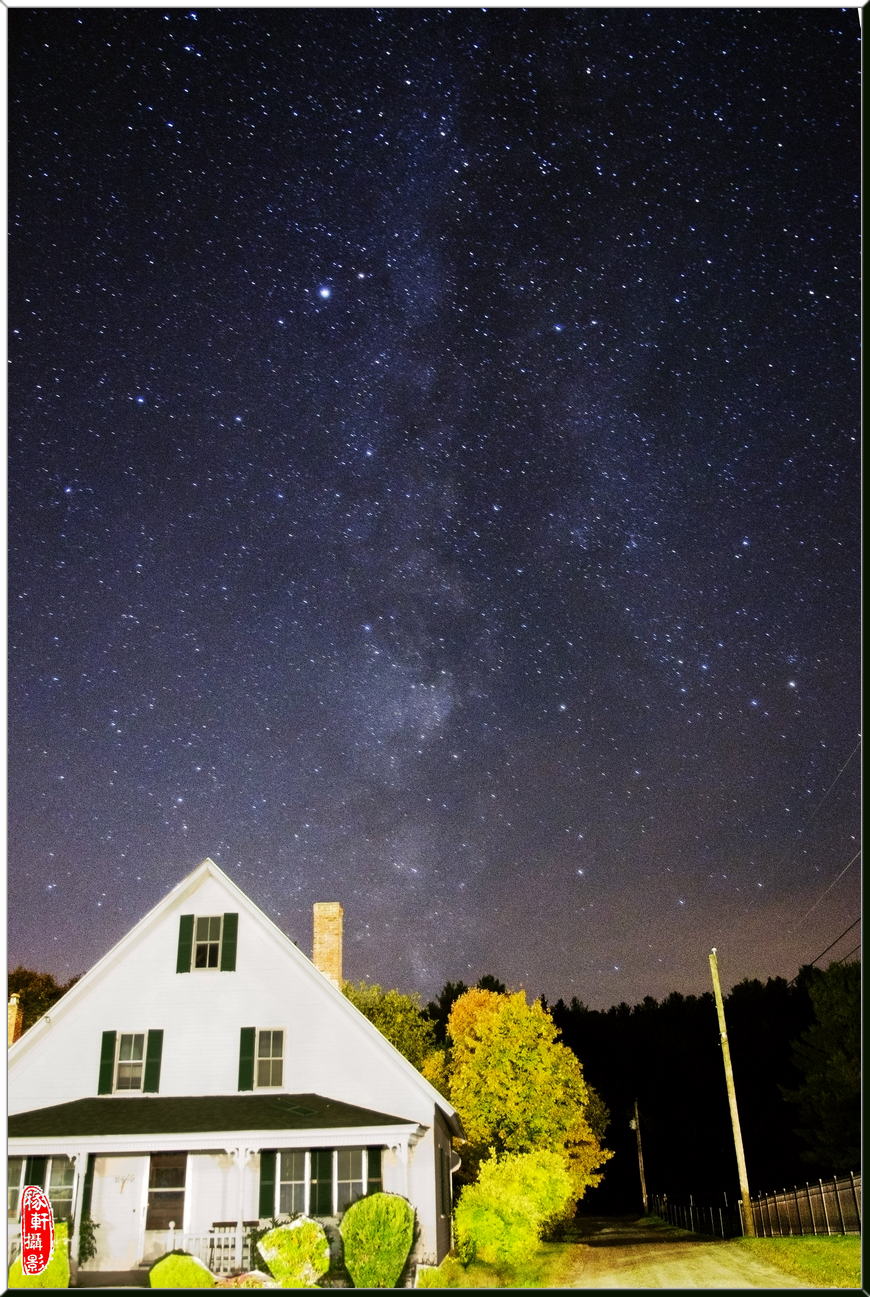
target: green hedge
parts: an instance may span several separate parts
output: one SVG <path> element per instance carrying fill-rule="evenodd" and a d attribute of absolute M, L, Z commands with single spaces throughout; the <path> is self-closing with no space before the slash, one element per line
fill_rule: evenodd
<path fill-rule="evenodd" d="M 573 1186 L 565 1158 L 557 1152 L 541 1151 L 531 1153 L 507 1155 L 500 1160 L 493 1157 L 481 1164 L 478 1181 L 464 1189 L 455 1212 L 455 1243 L 458 1257 L 465 1265 L 476 1259 L 492 1264 L 520 1264 L 529 1259 L 538 1248 L 543 1230 L 564 1211 L 573 1194 Z"/>
<path fill-rule="evenodd" d="M 330 1255 L 328 1239 L 322 1225 L 315 1220 L 305 1217 L 300 1217 L 290 1222 L 277 1226 L 262 1237 L 257 1246 L 270 1271 L 283 1287 L 305 1288 L 313 1286 L 328 1271 Z"/>
<path fill-rule="evenodd" d="M 180 1251 L 174 1251 L 159 1259 L 149 1270 L 149 1283 L 152 1288 L 211 1288 L 215 1286 L 215 1278 L 206 1265 L 198 1258 Z"/>
<path fill-rule="evenodd" d="M 14 1262 L 9 1271 L 8 1288 L 69 1288 L 70 1276 L 67 1241 L 68 1237 L 68 1225 L 62 1221 L 55 1224 L 55 1238 L 52 1256 L 46 1269 L 40 1275 L 24 1275 L 20 1255 Z"/>
<path fill-rule="evenodd" d="M 377 1193 L 359 1200 L 348 1208 L 341 1222 L 340 1230 L 344 1246 L 345 1266 L 356 1288 L 392 1288 L 396 1286 L 409 1256 L 414 1237 L 414 1209 L 406 1199 L 390 1193 Z"/>

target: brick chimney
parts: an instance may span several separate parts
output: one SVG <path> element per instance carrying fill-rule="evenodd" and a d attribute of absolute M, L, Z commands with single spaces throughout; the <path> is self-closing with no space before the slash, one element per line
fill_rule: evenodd
<path fill-rule="evenodd" d="M 23 1009 L 19 1002 L 19 996 L 16 992 L 10 996 L 8 1004 L 8 1047 L 18 1040 L 22 1033 L 23 1017 Z"/>
<path fill-rule="evenodd" d="M 343 910 L 340 902 L 320 902 L 313 905 L 313 951 L 312 958 L 316 967 L 340 990 L 342 982 L 342 954 Z"/>

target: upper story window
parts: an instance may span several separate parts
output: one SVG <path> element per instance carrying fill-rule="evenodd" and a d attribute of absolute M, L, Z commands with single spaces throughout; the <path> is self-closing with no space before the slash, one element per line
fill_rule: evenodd
<path fill-rule="evenodd" d="M 285 1031 L 281 1030 L 244 1027 L 240 1033 L 239 1072 L 238 1090 L 243 1091 L 264 1088 L 282 1088 L 284 1083 L 283 1072 Z"/>
<path fill-rule="evenodd" d="M 112 1030 L 102 1032 L 97 1093 L 104 1096 L 116 1093 L 159 1093 L 163 1043 L 163 1029 L 156 1029 L 140 1033 L 120 1033 Z"/>
<path fill-rule="evenodd" d="M 256 1088 L 279 1087 L 283 1086 L 283 1052 L 284 1034 L 283 1030 L 260 1030 L 258 1033 L 257 1048 L 256 1079 Z"/>
<path fill-rule="evenodd" d="M 119 1034 L 118 1039 L 118 1051 L 114 1089 L 119 1090 L 141 1090 L 142 1086 L 145 1054 L 145 1034 Z"/>
<path fill-rule="evenodd" d="M 194 967 L 198 969 L 203 968 L 218 968 L 221 939 L 222 916 L 197 917 L 195 926 Z"/>
<path fill-rule="evenodd" d="M 208 970 L 235 971 L 238 930 L 238 913 L 226 913 L 222 915 L 209 915 L 197 916 L 190 914 L 180 916 L 176 971 L 180 973 Z"/>

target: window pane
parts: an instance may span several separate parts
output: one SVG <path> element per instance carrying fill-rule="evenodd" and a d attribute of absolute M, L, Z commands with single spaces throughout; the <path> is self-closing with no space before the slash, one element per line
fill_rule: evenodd
<path fill-rule="evenodd" d="M 200 968 L 204 968 L 208 966 L 208 952 L 209 948 L 207 943 L 197 943 L 195 953 L 195 967 Z"/>
<path fill-rule="evenodd" d="M 149 1195 L 148 1210 L 146 1222 L 146 1229 L 168 1229 L 170 1221 L 174 1221 L 176 1228 L 181 1229 L 183 1224 L 184 1206 L 184 1190 L 168 1191 L 150 1190 Z"/>
<path fill-rule="evenodd" d="M 280 1158 L 280 1178 L 282 1182 L 291 1181 L 302 1182 L 305 1178 L 305 1152 L 301 1150 L 281 1151 Z"/>
<path fill-rule="evenodd" d="M 266 1059 L 271 1057 L 271 1047 L 272 1033 L 269 1031 L 262 1031 L 259 1033 L 258 1046 L 258 1057 L 262 1059 Z"/>
<path fill-rule="evenodd" d="M 272 1063 L 268 1060 L 259 1060 L 257 1067 L 257 1087 L 268 1087 L 272 1085 Z"/>
<path fill-rule="evenodd" d="M 167 1189 L 184 1188 L 186 1171 L 187 1157 L 186 1152 L 172 1152 L 174 1153 L 151 1154 L 149 1187 L 153 1189 Z"/>
<path fill-rule="evenodd" d="M 51 1169 L 49 1183 L 48 1195 L 56 1220 L 71 1217 L 74 1177 L 74 1165 L 71 1160 L 64 1156 L 51 1158 Z"/>
<path fill-rule="evenodd" d="M 306 1207 L 306 1188 L 305 1183 L 299 1184 L 281 1184 L 279 1199 L 279 1214 L 286 1215 L 305 1213 Z"/>
<path fill-rule="evenodd" d="M 279 1059 L 273 1059 L 271 1066 L 271 1085 L 274 1087 L 281 1087 L 283 1083 L 283 1062 Z"/>
<path fill-rule="evenodd" d="M 116 1087 L 117 1090 L 134 1090 L 142 1088 L 142 1064 L 138 1062 L 132 1063 L 119 1063 Z"/>
<path fill-rule="evenodd" d="M 197 918 L 196 933 L 196 937 L 197 941 L 207 941 L 209 936 L 209 918 L 203 917 Z"/>
<path fill-rule="evenodd" d="M 283 1031 L 274 1031 L 271 1033 L 272 1039 L 272 1055 L 273 1059 L 279 1059 L 283 1057 Z"/>
<path fill-rule="evenodd" d="M 137 1060 L 141 1061 L 144 1056 L 144 1034 L 122 1034 L 120 1038 L 119 1059 L 124 1061 Z"/>
<path fill-rule="evenodd" d="M 362 1176 L 362 1149 L 346 1149 L 338 1149 L 338 1181 L 361 1180 Z"/>

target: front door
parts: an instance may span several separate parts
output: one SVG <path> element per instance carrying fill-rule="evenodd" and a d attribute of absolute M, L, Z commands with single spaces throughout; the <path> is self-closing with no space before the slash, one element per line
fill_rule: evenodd
<path fill-rule="evenodd" d="M 148 1191 L 149 1155 L 119 1155 L 95 1158 L 91 1217 L 99 1227 L 96 1231 L 97 1255 L 86 1268 L 104 1271 L 123 1271 L 135 1269 L 141 1258 L 141 1246 Z"/>

